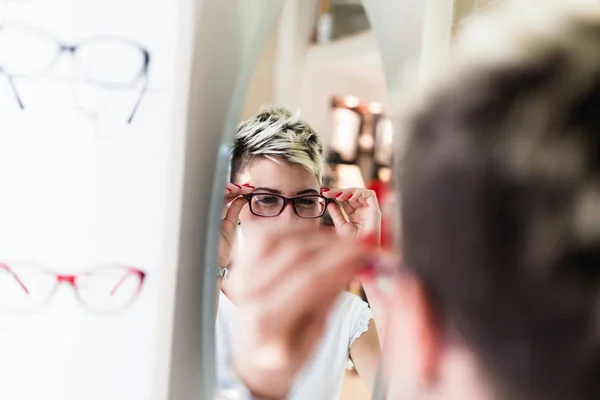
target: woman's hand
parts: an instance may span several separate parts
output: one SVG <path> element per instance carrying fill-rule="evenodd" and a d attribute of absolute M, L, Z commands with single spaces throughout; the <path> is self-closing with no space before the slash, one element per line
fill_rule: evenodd
<path fill-rule="evenodd" d="M 331 232 L 317 231 L 313 229 L 288 232 L 279 232 L 265 239 L 253 239 L 245 249 L 244 256 L 234 261 L 238 279 L 232 280 L 233 290 L 236 294 L 236 330 L 244 333 L 236 339 L 233 364 L 239 377 L 254 395 L 271 399 L 283 399 L 287 394 L 297 374 L 311 355 L 325 330 L 327 318 L 337 299 L 356 273 L 365 263 L 371 252 L 366 246 L 358 246 L 350 240 L 340 238 Z"/>
<path fill-rule="evenodd" d="M 221 235 L 219 247 L 219 266 L 225 268 L 229 263 L 231 259 L 231 254 L 235 244 L 237 224 L 241 210 L 247 202 L 244 198 L 239 196 L 251 193 L 254 188 L 247 184 L 241 186 L 236 184 L 228 183 L 226 185 L 225 192 L 223 217 L 221 227 Z"/>
<path fill-rule="evenodd" d="M 327 207 L 336 229 L 337 234 L 341 237 L 353 239 L 359 237 L 375 236 L 378 243 L 381 227 L 381 212 L 376 195 L 374 191 L 362 188 L 350 188 L 341 190 L 332 189 L 334 190 L 323 189 L 322 194 L 326 197 L 335 200 Z"/>
<path fill-rule="evenodd" d="M 340 190 L 323 190 L 322 194 L 326 197 L 337 201 L 327 207 L 336 229 L 336 233 L 342 237 L 353 238 L 360 238 L 373 245 L 380 245 L 381 223 L 382 215 L 376 195 L 374 191 L 362 188 L 351 188 Z M 379 342 L 383 343 L 383 335 L 387 321 L 386 317 L 383 312 L 384 308 L 376 296 L 377 288 L 375 282 L 361 277 L 360 281 L 371 306 L 379 335 Z"/>

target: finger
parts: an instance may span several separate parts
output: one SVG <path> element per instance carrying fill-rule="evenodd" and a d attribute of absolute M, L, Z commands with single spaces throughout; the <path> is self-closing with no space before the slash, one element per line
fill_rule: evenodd
<path fill-rule="evenodd" d="M 279 317 L 284 322 L 297 318 L 309 310 L 313 310 L 322 305 L 324 301 L 341 293 L 353 278 L 357 271 L 366 264 L 370 251 L 363 246 L 357 246 L 346 241 L 338 239 L 312 256 L 306 258 L 304 262 L 289 272 L 285 281 L 281 281 L 261 293 L 265 300 L 265 307 L 272 307 L 272 310 L 276 310 L 280 307 L 286 310 L 286 314 Z M 269 300 L 272 304 L 268 305 Z"/>
<path fill-rule="evenodd" d="M 356 207 L 352 205 L 349 201 L 345 200 L 347 201 L 338 201 L 338 205 L 339 203 L 343 208 L 345 213 L 349 216 L 353 214 L 356 210 Z"/>
<path fill-rule="evenodd" d="M 342 228 L 348 222 L 338 203 L 333 200 L 329 205 L 327 209 L 335 227 L 338 229 Z"/>
<path fill-rule="evenodd" d="M 360 200 L 362 204 L 371 208 L 378 209 L 380 208 L 377 197 L 375 192 L 371 190 L 365 190 L 365 191 L 361 197 Z"/>
<path fill-rule="evenodd" d="M 330 241 L 335 239 L 335 235 L 328 232 L 315 232 L 313 228 L 309 231 L 304 229 L 285 232 L 275 237 L 269 237 L 256 244 L 249 243 L 248 250 L 239 263 L 244 271 L 245 278 L 250 281 L 244 292 L 250 294 L 264 289 L 275 284 L 278 279 L 287 274 L 287 270 L 295 267 L 312 253 L 317 252 L 322 248 L 327 246 Z M 261 268 L 258 272 L 256 267 Z"/>
<path fill-rule="evenodd" d="M 323 188 L 321 191 L 322 196 L 332 199 L 335 198 L 336 195 L 342 191 L 342 189 L 335 189 Z"/>
<path fill-rule="evenodd" d="M 307 227 L 297 228 L 288 228 L 282 231 L 265 235 L 260 237 L 252 236 L 248 237 L 246 241 L 248 244 L 248 257 L 268 257 L 272 252 L 281 250 L 282 243 L 292 241 L 293 244 L 298 237 L 311 238 L 315 237 L 334 236 L 325 230 L 315 230 L 314 227 L 306 228 Z"/>
<path fill-rule="evenodd" d="M 323 196 L 330 199 L 335 201 L 339 207 L 342 207 L 347 216 L 350 213 L 354 212 L 355 208 L 353 207 L 346 201 L 350 194 L 348 194 L 343 191 L 339 191 L 337 192 L 333 191 L 330 193 L 323 193 Z"/>
<path fill-rule="evenodd" d="M 335 198 L 341 203 L 343 208 L 347 215 L 353 214 L 357 209 L 362 207 L 362 204 L 360 203 L 360 199 L 366 190 L 362 188 L 348 188 L 338 193 Z"/>
<path fill-rule="evenodd" d="M 370 210 L 374 212 L 379 211 L 379 206 L 377 198 L 375 192 L 371 190 L 365 189 L 359 189 L 350 197 L 349 197 L 347 202 L 343 203 L 347 208 L 347 213 L 350 214 L 356 212 L 356 210 L 364 208 Z"/>
<path fill-rule="evenodd" d="M 226 193 L 236 192 L 237 191 L 242 189 L 242 186 L 238 185 L 239 184 L 229 183 L 230 182 L 226 183 L 225 188 Z"/>
<path fill-rule="evenodd" d="M 340 200 L 339 199 L 345 192 L 345 190 L 341 189 L 331 189 L 327 191 L 322 193 L 323 196 L 331 200 L 334 200 L 331 202 L 337 204 L 338 207 L 343 207 Z M 329 210 L 330 214 L 332 213 L 331 209 L 330 211 Z"/>
<path fill-rule="evenodd" d="M 242 197 L 238 197 L 230 204 L 227 210 L 224 218 L 222 223 L 228 223 L 235 227 L 239 218 L 240 213 L 243 208 L 247 203 L 246 199 Z"/>
<path fill-rule="evenodd" d="M 222 212 L 222 218 L 223 220 L 226 216 L 228 208 L 233 201 L 241 196 L 252 193 L 254 187 L 250 185 L 246 184 L 245 186 L 236 185 L 236 184 L 229 183 L 226 184 L 224 200 L 224 204 Z"/>
<path fill-rule="evenodd" d="M 335 304 L 335 302 L 339 295 L 344 289 L 343 285 L 320 282 L 314 282 L 309 289 L 305 284 L 297 285 L 292 281 L 288 281 L 280 287 L 285 290 L 254 297 L 251 301 L 246 300 L 246 304 L 253 304 L 261 309 L 262 314 L 269 325 L 269 329 L 273 332 L 282 331 L 287 331 L 289 335 L 294 335 L 293 331 L 300 327 L 304 330 L 303 324 L 311 320 L 313 316 L 320 314 L 328 314 Z"/>
<path fill-rule="evenodd" d="M 263 295 L 264 306 L 267 313 L 277 317 L 279 323 L 293 325 L 295 320 L 302 318 L 313 313 L 320 308 L 325 307 L 337 298 L 347 286 L 352 279 L 353 273 L 351 267 L 338 273 L 318 273 L 320 274 L 311 273 L 303 274 L 292 279 L 275 287 L 273 292 L 269 296 Z M 280 312 L 285 309 L 285 313 Z"/>
<path fill-rule="evenodd" d="M 334 198 L 339 201 L 345 201 L 351 198 L 359 189 L 357 188 L 346 188 L 335 193 Z"/>
<path fill-rule="evenodd" d="M 322 193 L 323 196 L 328 198 L 337 200 L 338 201 L 346 201 L 344 200 L 351 196 L 354 191 L 358 189 L 354 188 L 349 188 L 345 189 L 333 188 L 335 189 L 330 189 Z"/>
<path fill-rule="evenodd" d="M 377 199 L 374 191 L 363 188 L 358 188 L 346 199 L 356 208 L 369 205 L 366 200 L 372 200 L 373 198 L 376 202 Z"/>
<path fill-rule="evenodd" d="M 365 227 L 366 232 L 370 232 L 375 231 L 379 232 L 381 227 L 381 210 L 379 206 L 378 200 L 375 192 L 371 190 L 364 190 L 361 195 L 359 199 L 363 213 L 362 217 L 365 221 Z"/>
<path fill-rule="evenodd" d="M 336 239 L 334 233 L 302 229 L 282 233 L 276 236 L 267 238 L 254 245 L 246 246 L 248 253 L 241 256 L 236 269 L 241 276 L 238 282 L 243 283 L 238 289 L 240 296 L 252 296 L 267 290 L 290 275 L 290 269 L 294 269 L 312 254 L 317 253 L 328 246 L 331 241 Z M 260 266 L 260 271 L 255 270 Z"/>
<path fill-rule="evenodd" d="M 356 190 L 355 192 L 351 193 L 343 204 L 348 208 L 348 213 L 353 213 L 358 209 L 363 207 L 363 206 L 360 200 L 362 199 L 364 194 L 363 190 Z"/>
<path fill-rule="evenodd" d="M 236 198 L 242 195 L 251 193 L 253 191 L 254 187 L 248 184 L 240 185 L 231 183 L 227 183 L 225 187 L 225 204 L 229 204 L 231 202 Z"/>

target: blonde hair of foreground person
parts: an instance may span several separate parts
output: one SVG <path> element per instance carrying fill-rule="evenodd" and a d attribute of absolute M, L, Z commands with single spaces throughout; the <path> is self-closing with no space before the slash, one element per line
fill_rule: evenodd
<path fill-rule="evenodd" d="M 457 52 L 444 78 L 419 95 L 420 101 L 405 119 L 406 153 L 400 164 L 400 189 L 402 194 L 403 266 L 399 274 L 390 273 L 380 294 L 388 310 L 384 360 L 389 399 L 464 400 L 599 400 L 600 394 L 600 8 L 546 1 L 515 4 L 476 19 L 457 43 Z M 268 398 L 282 398 L 281 384 L 295 375 L 317 344 L 321 318 L 306 324 L 306 315 L 321 315 L 333 305 L 334 292 L 360 270 L 369 252 L 320 232 L 309 240 L 281 232 L 241 260 L 249 264 L 262 259 L 264 269 L 276 274 L 279 256 L 294 254 L 303 279 L 285 287 L 295 293 L 292 301 L 271 305 L 268 312 L 260 307 L 263 297 L 247 292 L 238 327 L 248 334 L 236 349 L 235 364 L 240 380 L 253 393 Z M 281 315 L 277 325 L 265 333 L 257 323 L 271 315 Z M 300 325 L 307 335 L 301 351 L 295 346 Z M 300 258 L 308 245 L 319 265 Z M 308 290 L 324 294 L 316 301 L 300 294 Z"/>

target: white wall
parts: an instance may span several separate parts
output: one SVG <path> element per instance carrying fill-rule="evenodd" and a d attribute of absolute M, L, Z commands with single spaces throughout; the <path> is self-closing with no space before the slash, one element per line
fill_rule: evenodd
<path fill-rule="evenodd" d="M 0 398 L 9 400 L 148 400 L 155 395 L 155 374 L 158 367 L 159 338 L 170 303 L 161 298 L 169 289 L 162 277 L 175 274 L 175 263 L 165 258 L 169 198 L 178 194 L 168 191 L 171 167 L 181 160 L 172 160 L 170 150 L 182 141 L 184 132 L 174 129 L 172 107 L 175 100 L 176 58 L 178 51 L 179 2 L 166 2 L 159 0 L 55 0 L 5 3 L 5 20 L 7 24 L 23 23 L 44 29 L 66 42 L 76 43 L 85 38 L 103 34 L 123 36 L 145 45 L 151 52 L 150 89 L 131 125 L 125 123 L 136 96 L 137 90 L 101 90 L 69 79 L 76 70 L 69 56 L 63 57 L 48 76 L 38 79 L 16 79 L 26 109 L 22 111 L 17 108 L 4 78 L 0 76 L 0 259 L 17 259 L 43 263 L 61 273 L 76 273 L 98 264 L 115 263 L 137 266 L 149 274 L 139 299 L 121 314 L 110 316 L 94 315 L 82 308 L 67 285 L 61 285 L 52 302 L 35 314 L 0 314 Z M 101 67 L 110 68 L 121 60 L 107 59 Z"/>
<path fill-rule="evenodd" d="M 255 114 L 262 104 L 269 103 L 294 110 L 301 109 L 302 118 L 309 122 L 321 136 L 327 145 L 330 127 L 331 98 L 339 96 L 358 96 L 361 101 L 386 103 L 387 99 L 386 86 L 374 39 L 369 35 L 362 35 L 356 42 L 330 46 L 333 49 L 313 48 L 308 41 L 308 36 L 314 20 L 311 16 L 315 11 L 314 7 L 307 7 L 305 3 L 300 4 L 295 0 L 289 0 L 285 6 L 277 27 L 272 31 L 262 52 L 244 103 L 243 117 L 247 118 Z M 366 64 L 361 59 L 361 55 L 377 61 Z"/>
<path fill-rule="evenodd" d="M 261 104 L 269 102 L 292 109 L 301 108 L 303 117 L 323 136 L 323 142 L 327 143 L 330 126 L 330 101 L 333 96 L 355 95 L 365 102 L 380 102 L 391 112 L 395 112 L 404 99 L 405 88 L 425 81 L 445 64 L 449 52 L 454 0 L 442 0 L 412 1 L 401 3 L 391 0 L 364 0 L 371 21 L 380 27 L 371 34 L 364 34 L 315 49 L 308 42 L 317 11 L 312 1 L 287 0 L 280 18 L 276 34 L 272 35 L 263 53 L 244 107 L 244 117 L 249 117 Z M 381 43 L 388 47 L 385 58 L 379 61 L 378 47 Z M 362 62 L 360 57 L 377 58 L 377 62 Z M 393 89 L 393 99 L 388 96 L 388 87 Z M 386 63 L 389 69 L 384 71 Z"/>
<path fill-rule="evenodd" d="M 271 31 L 262 49 L 246 95 L 242 112 L 242 120 L 249 118 L 258 112 L 263 105 L 274 103 L 275 91 L 275 83 L 278 31 L 278 27 L 276 24 Z"/>

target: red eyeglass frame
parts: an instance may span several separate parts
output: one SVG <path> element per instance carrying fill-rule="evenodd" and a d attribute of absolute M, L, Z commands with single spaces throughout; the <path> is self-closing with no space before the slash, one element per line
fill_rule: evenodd
<path fill-rule="evenodd" d="M 249 209 L 252 214 L 259 217 L 268 218 L 276 217 L 282 214 L 288 204 L 291 204 L 294 212 L 298 217 L 305 219 L 317 219 L 321 218 L 325 215 L 327 208 L 331 202 L 335 201 L 318 193 L 298 195 L 300 196 L 288 197 L 277 194 L 265 192 L 254 192 L 240 196 L 247 200 Z M 271 215 L 262 215 L 255 212 L 252 206 L 252 198 L 260 195 L 271 196 L 281 198 L 283 202 L 281 209 L 277 214 Z M 311 197 L 317 197 L 324 200 L 324 208 L 318 216 L 306 217 L 299 214 L 296 205 L 296 201 L 304 198 L 308 198 Z"/>
<path fill-rule="evenodd" d="M 71 286 L 79 303 L 91 312 L 102 314 L 108 314 L 118 312 L 130 306 L 138 297 L 143 287 L 147 277 L 147 273 L 136 267 L 121 265 L 111 265 L 95 267 L 76 274 L 61 274 L 54 271 L 50 268 L 31 262 L 24 262 L 18 261 L 18 263 L 24 265 L 33 270 L 37 270 L 42 274 L 53 275 L 55 280 L 54 285 L 46 297 L 37 307 L 42 307 L 50 303 L 60 284 L 67 284 Z M 123 276 L 111 290 L 109 295 L 113 295 L 123 282 L 133 274 L 138 278 L 137 288 L 131 296 L 131 299 L 122 306 L 116 310 L 105 311 L 96 309 L 84 300 L 80 294 L 77 285 L 78 278 L 84 276 L 107 270 L 123 270 Z M 11 269 L 10 264 L 17 263 L 14 261 L 0 261 L 0 270 L 4 270 L 13 277 L 26 294 L 31 293 L 27 287 L 15 272 Z M 30 311 L 35 311 L 36 306 Z"/>

